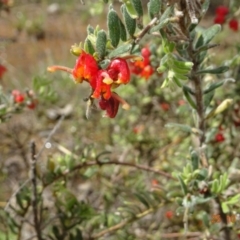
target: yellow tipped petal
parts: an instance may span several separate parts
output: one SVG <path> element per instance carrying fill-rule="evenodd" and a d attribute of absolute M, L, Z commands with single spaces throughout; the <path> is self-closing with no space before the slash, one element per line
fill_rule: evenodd
<path fill-rule="evenodd" d="M 110 78 L 104 78 L 103 81 L 105 84 L 109 85 L 113 83 L 113 80 Z"/>

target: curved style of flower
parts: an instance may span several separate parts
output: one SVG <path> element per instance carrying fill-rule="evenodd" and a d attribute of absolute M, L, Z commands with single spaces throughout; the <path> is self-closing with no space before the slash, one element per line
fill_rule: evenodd
<path fill-rule="evenodd" d="M 151 66 L 150 59 L 151 53 L 148 47 L 146 47 L 141 50 L 141 54 L 143 58 L 143 60 L 138 60 L 132 63 L 131 66 L 131 72 L 144 78 L 147 80 L 153 73 L 154 71 L 153 67 Z"/>
<path fill-rule="evenodd" d="M 70 73 L 73 77 L 76 83 L 81 83 L 85 80 L 90 85 L 92 89 L 92 93 L 90 98 L 95 99 L 99 99 L 99 105 L 102 110 L 106 110 L 106 116 L 113 118 L 115 117 L 118 111 L 119 104 L 121 103 L 124 109 L 128 109 L 130 108 L 129 104 L 118 95 L 111 90 L 123 84 L 127 84 L 130 80 L 130 71 L 127 63 L 125 59 L 119 58 L 113 59 L 110 63 L 107 69 L 101 69 L 98 65 L 98 63 L 93 56 L 87 53 L 82 50 L 80 55 L 76 61 L 76 63 L 73 69 L 68 68 L 63 66 L 54 66 L 48 67 L 48 71 L 53 72 L 57 70 L 61 70 Z"/>

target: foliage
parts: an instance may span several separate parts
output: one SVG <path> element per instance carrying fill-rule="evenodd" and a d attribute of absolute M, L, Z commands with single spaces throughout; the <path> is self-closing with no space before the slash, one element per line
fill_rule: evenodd
<path fill-rule="evenodd" d="M 239 235 L 239 214 L 240 209 L 239 178 L 239 137 L 237 132 L 240 126 L 239 73 L 240 54 L 239 43 L 231 43 L 235 48 L 230 58 L 214 59 L 214 52 L 218 57 L 218 45 L 216 36 L 223 34 L 222 25 L 228 16 L 237 20 L 240 5 L 231 3 L 228 8 L 217 8 L 217 17 L 223 17 L 222 21 L 205 28 L 199 24 L 207 12 L 210 1 L 187 0 L 175 1 L 147 0 L 147 12 L 143 0 L 124 0 L 119 3 L 107 1 L 98 1 L 92 8 L 101 6 L 101 11 L 107 10 L 106 29 L 96 26 L 87 25 L 85 40 L 71 46 L 70 51 L 77 61 L 73 68 L 56 65 L 48 67 L 48 71 L 64 70 L 66 75 L 37 74 L 33 79 L 33 90 L 27 90 L 25 94 L 18 90 L 14 90 L 9 94 L 1 90 L 0 95 L 1 107 L 0 116 L 2 125 L 22 115 L 15 116 L 16 113 L 26 113 L 27 108 L 34 110 L 39 122 L 40 128 L 45 130 L 48 105 L 58 106 L 56 117 L 50 119 L 52 129 L 37 151 L 35 141 L 31 142 L 30 153 L 30 162 L 25 161 L 30 173 L 19 186 L 0 211 L 0 236 L 6 239 L 71 239 L 159 239 L 196 237 L 198 239 L 236 239 Z M 62 103 L 73 103 L 63 93 L 69 88 L 67 81 L 71 77 L 77 85 L 72 87 L 71 91 L 81 91 L 85 102 L 76 100 L 75 109 L 62 107 Z M 54 76 L 62 80 L 60 89 L 54 89 L 53 80 Z M 5 78 L 7 67 L 0 65 L 4 69 L 0 77 Z M 237 32 L 236 25 L 230 23 L 230 28 Z M 101 110 L 105 111 L 104 116 L 110 118 L 100 118 Z M 7 178 L 7 173 L 2 172 L 3 177 Z M 72 65 L 67 60 L 65 65 Z M 17 145 L 21 146 L 21 138 Z"/>

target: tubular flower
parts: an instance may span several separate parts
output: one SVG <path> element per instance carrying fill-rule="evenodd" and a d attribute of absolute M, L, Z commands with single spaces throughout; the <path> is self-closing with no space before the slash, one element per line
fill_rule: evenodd
<path fill-rule="evenodd" d="M 81 53 L 77 60 L 75 65 L 73 69 L 62 66 L 52 66 L 48 68 L 48 71 L 53 72 L 57 70 L 61 70 L 70 73 L 74 78 L 77 83 L 81 83 L 84 81 L 88 82 L 92 89 L 92 95 L 89 97 L 92 99 L 99 99 L 100 97 L 99 105 L 102 110 L 106 110 L 106 116 L 113 118 L 116 116 L 120 102 L 122 104 L 122 108 L 127 109 L 131 107 L 120 96 L 110 90 L 113 88 L 115 88 L 122 84 L 127 84 L 130 80 L 130 72 L 127 61 L 121 58 L 117 58 L 111 61 L 107 69 L 100 69 L 97 62 L 92 55 L 88 54 L 81 50 Z"/>
<path fill-rule="evenodd" d="M 114 118 L 116 115 L 118 111 L 119 106 L 120 102 L 122 104 L 122 108 L 128 110 L 130 107 L 128 103 L 122 99 L 119 95 L 114 92 L 112 92 L 111 97 L 109 99 L 105 99 L 102 95 L 100 101 L 99 100 L 99 105 L 102 110 L 106 110 L 106 116 L 112 118 Z"/>
<path fill-rule="evenodd" d="M 67 67 L 61 66 L 54 66 L 48 67 L 48 71 L 53 72 L 57 70 L 59 70 L 67 72 L 71 74 L 73 74 L 72 75 L 77 83 L 81 83 L 84 81 L 83 80 L 91 82 L 94 82 L 97 75 L 99 69 L 96 61 L 92 55 L 86 53 L 82 50 L 81 54 L 80 55 L 76 61 L 76 63 L 73 69 Z"/>
<path fill-rule="evenodd" d="M 150 58 L 151 53 L 149 49 L 149 48 L 146 47 L 141 50 L 141 54 L 143 58 L 143 60 L 138 60 L 133 63 L 132 62 L 132 66 L 131 70 L 134 74 L 139 75 L 146 79 L 146 80 L 153 74 L 154 70 L 152 66 L 151 67 Z"/>
<path fill-rule="evenodd" d="M 108 100 L 111 96 L 111 87 L 115 88 L 116 87 L 123 83 L 123 84 L 127 84 L 130 80 L 130 71 L 127 63 L 125 59 L 117 58 L 112 61 L 106 70 L 99 70 L 95 82 L 90 83 L 94 91 L 92 97 L 95 98 L 99 98 L 102 93 L 104 99 Z"/>
<path fill-rule="evenodd" d="M 127 84 L 130 80 L 130 71 L 127 63 L 126 60 L 119 58 L 115 58 L 110 64 L 107 69 L 107 71 L 110 77 L 114 82 L 114 83 L 119 84 L 124 83 L 122 84 Z"/>
<path fill-rule="evenodd" d="M 93 56 L 82 51 L 81 55 L 79 57 L 76 62 L 75 66 L 72 73 L 74 78 L 76 81 L 81 83 L 84 80 L 93 81 L 97 74 L 98 70 L 98 66 L 96 61 Z"/>
<path fill-rule="evenodd" d="M 106 110 L 106 116 L 111 117 L 109 118 L 114 118 L 116 115 L 118 111 L 119 105 L 119 101 L 115 98 L 111 96 L 107 101 L 105 98 L 101 97 L 100 102 L 99 100 L 99 105 L 102 110 Z"/>

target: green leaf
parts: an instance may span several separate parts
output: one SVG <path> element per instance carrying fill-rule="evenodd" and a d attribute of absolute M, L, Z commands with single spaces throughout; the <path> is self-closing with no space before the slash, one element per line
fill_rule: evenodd
<path fill-rule="evenodd" d="M 181 186 L 182 192 L 183 190 L 184 195 L 187 195 L 188 192 L 187 187 L 183 180 L 179 175 L 178 178 Z"/>
<path fill-rule="evenodd" d="M 187 90 L 183 88 L 183 91 L 184 95 L 188 102 L 191 106 L 192 108 L 197 109 L 196 104 L 190 95 L 188 91 L 185 91 Z"/>
<path fill-rule="evenodd" d="M 229 205 L 233 205 L 239 202 L 240 198 L 240 194 L 238 194 L 234 196 L 227 200 L 226 203 Z"/>
<path fill-rule="evenodd" d="M 107 69 L 108 65 L 109 67 L 110 61 L 109 59 L 104 59 L 106 60 L 101 61 L 99 64 L 102 70 L 103 69 Z"/>
<path fill-rule="evenodd" d="M 170 7 L 167 7 L 160 19 L 158 24 L 155 26 L 151 28 L 150 33 L 158 31 L 164 27 L 169 23 L 170 19 L 171 18 L 169 18 L 173 11 L 173 6 L 168 6 Z"/>
<path fill-rule="evenodd" d="M 132 44 L 123 44 L 121 45 L 117 48 L 112 51 L 109 55 L 109 58 L 114 58 L 127 53 L 131 50 L 132 46 Z"/>
<path fill-rule="evenodd" d="M 119 18 L 116 12 L 112 9 L 111 9 L 108 14 L 107 23 L 109 32 L 109 36 L 111 43 L 114 48 L 116 48 L 120 40 L 120 29 Z"/>
<path fill-rule="evenodd" d="M 217 68 L 211 68 L 203 69 L 198 71 L 197 74 L 204 74 L 208 73 L 213 74 L 221 74 L 226 72 L 230 69 L 229 68 L 228 66 L 221 66 Z"/>
<path fill-rule="evenodd" d="M 88 53 L 92 55 L 96 52 L 95 51 L 94 46 L 93 46 L 91 41 L 87 38 L 85 41 L 84 46 L 84 50 Z"/>
<path fill-rule="evenodd" d="M 205 89 L 203 93 L 205 94 L 209 94 L 208 93 L 213 91 L 221 86 L 225 83 L 225 80 L 218 82 L 212 84 Z"/>
<path fill-rule="evenodd" d="M 210 4 L 210 0 L 205 0 L 202 5 L 202 11 L 204 15 L 206 13 L 208 9 Z"/>
<path fill-rule="evenodd" d="M 214 96 L 215 92 L 214 90 L 204 95 L 204 103 L 205 109 L 209 106 Z"/>
<path fill-rule="evenodd" d="M 136 19 L 138 16 L 138 14 L 133 5 L 132 1 L 130 0 L 121 0 L 126 4 L 124 4 L 129 15 L 132 19 Z"/>
<path fill-rule="evenodd" d="M 228 206 L 225 202 L 222 202 L 221 205 L 222 209 L 224 213 L 229 213 L 230 211 L 230 210 Z"/>
<path fill-rule="evenodd" d="M 103 59 L 105 56 L 106 49 L 107 37 L 106 32 L 104 30 L 100 30 L 97 35 L 96 45 L 96 49 L 99 57 L 101 58 L 99 59 Z"/>
<path fill-rule="evenodd" d="M 128 12 L 125 4 L 123 4 L 121 8 L 121 9 L 123 16 L 126 28 L 130 36 L 133 37 L 136 29 L 136 19 L 132 18 L 129 14 Z"/>
<path fill-rule="evenodd" d="M 159 17 L 161 9 L 161 0 L 150 0 L 148 4 L 148 13 L 150 18 L 153 19 L 155 17 Z"/>
<path fill-rule="evenodd" d="M 160 32 L 162 37 L 162 41 L 163 49 L 166 54 L 172 53 L 175 47 L 175 43 L 173 42 L 171 42 L 167 39 L 166 34 L 161 28 Z"/>
<path fill-rule="evenodd" d="M 201 135 L 202 133 L 199 129 L 195 128 L 193 128 L 190 126 L 182 124 L 174 123 L 168 123 L 164 126 L 169 128 L 176 127 L 185 132 L 193 134 Z"/>
<path fill-rule="evenodd" d="M 198 48 L 208 44 L 221 30 L 221 26 L 222 25 L 216 24 L 212 26 L 207 29 L 203 29 L 201 34 L 196 43 L 196 49 L 198 49 Z"/>
<path fill-rule="evenodd" d="M 139 193 L 138 193 L 133 194 L 137 197 L 140 202 L 148 208 L 150 208 L 150 205 L 146 198 L 143 194 Z"/>
<path fill-rule="evenodd" d="M 87 34 L 89 35 L 90 34 L 94 34 L 94 28 L 90 25 L 88 25 L 87 28 Z"/>
<path fill-rule="evenodd" d="M 137 13 L 138 17 L 142 17 L 143 15 L 143 10 L 141 0 L 131 0 L 133 6 Z"/>
<path fill-rule="evenodd" d="M 192 151 L 191 154 L 191 159 L 193 171 L 197 170 L 199 166 L 199 157 L 196 151 Z"/>
<path fill-rule="evenodd" d="M 122 19 L 119 19 L 120 31 L 120 39 L 123 41 L 127 41 L 127 34 L 126 29 L 124 25 L 121 20 Z"/>

